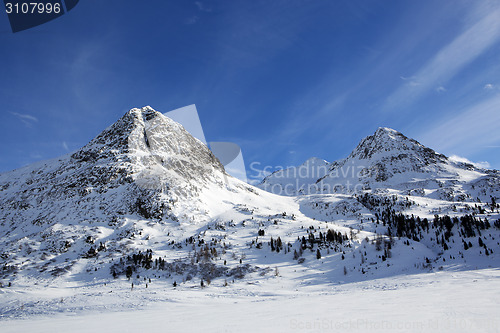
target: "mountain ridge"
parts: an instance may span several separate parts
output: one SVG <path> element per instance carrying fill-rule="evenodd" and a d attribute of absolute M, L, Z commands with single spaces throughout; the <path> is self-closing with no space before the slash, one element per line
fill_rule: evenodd
<path fill-rule="evenodd" d="M 444 155 L 436 152 L 429 148 L 393 129 L 385 127 L 380 127 L 371 135 L 364 138 L 360 142 L 346 158 L 335 161 L 328 164 L 328 171 L 322 176 L 312 180 L 307 177 L 297 180 L 292 169 L 279 170 L 263 179 L 258 187 L 277 194 L 292 195 L 298 195 L 320 193 L 349 193 L 366 190 L 372 188 L 395 187 L 409 187 L 414 186 L 422 189 L 433 189 L 437 186 L 453 187 L 453 182 L 460 182 L 468 184 L 483 177 L 497 178 L 498 173 L 493 170 L 478 168 L 470 164 L 454 162 Z M 427 184 L 416 184 L 423 178 Z M 282 177 L 288 173 L 292 174 L 290 177 Z M 487 195 L 483 195 L 483 199 L 488 199 Z"/>
<path fill-rule="evenodd" d="M 500 184 L 497 173 L 457 164 L 395 131 L 384 127 L 361 142 L 347 159 L 331 163 L 314 157 L 297 167 L 288 181 L 301 180 L 293 186 L 316 185 L 315 192 L 298 192 L 280 196 L 249 185 L 226 174 L 222 165 L 201 141 L 194 138 L 178 124 L 149 107 L 132 109 L 79 150 L 60 158 L 0 174 L 0 283 L 36 285 L 41 280 L 54 285 L 95 281 L 140 284 L 153 281 L 189 288 L 209 280 L 227 286 L 227 280 L 255 281 L 272 284 L 283 273 L 296 288 L 306 285 L 308 272 L 315 272 L 317 280 L 327 284 L 336 281 L 358 281 L 410 272 L 436 271 L 444 259 L 462 267 L 498 265 L 495 243 L 500 219 L 498 203 Z M 417 170 L 404 157 L 392 159 L 405 154 L 422 165 Z M 386 163 L 386 179 L 378 179 L 380 163 Z M 355 192 L 344 188 L 348 180 L 359 186 Z M 334 185 L 323 191 L 329 180 Z M 491 233 L 478 240 L 477 235 Z M 480 241 L 483 247 L 471 247 Z"/>

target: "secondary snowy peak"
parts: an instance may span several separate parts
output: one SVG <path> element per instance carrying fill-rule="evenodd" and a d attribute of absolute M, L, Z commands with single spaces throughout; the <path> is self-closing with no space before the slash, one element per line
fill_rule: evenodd
<path fill-rule="evenodd" d="M 328 177 L 338 178 L 339 171 L 344 175 L 351 174 L 351 178 L 356 178 L 371 182 L 383 182 L 388 180 L 397 174 L 410 173 L 447 173 L 450 171 L 447 167 L 448 163 L 446 156 L 442 155 L 395 130 L 384 127 L 379 127 L 374 134 L 363 139 L 347 158 L 336 163 Z M 353 172 L 349 173 L 345 171 L 347 167 L 356 172 L 357 176 Z"/>
<path fill-rule="evenodd" d="M 312 179 L 320 177 L 325 174 L 328 170 L 330 163 L 322 159 L 316 157 L 312 157 L 307 160 L 303 163 L 297 167 L 291 167 L 287 169 L 283 170 L 279 170 L 274 173 L 279 174 L 287 174 L 287 173 L 291 175 L 296 174 L 305 178 L 310 178 Z"/>
<path fill-rule="evenodd" d="M 314 183 L 317 179 L 326 175 L 330 169 L 330 163 L 322 159 L 315 157 L 311 157 L 299 166 L 278 170 L 263 179 L 263 181 L 257 186 L 275 194 L 284 194 L 283 190 L 287 192 L 285 195 L 296 195 L 301 193 L 295 190 L 307 184 Z"/>
<path fill-rule="evenodd" d="M 450 198 L 471 195 L 471 190 L 477 182 L 478 186 L 484 183 L 487 177 L 489 183 L 498 181 L 498 176 L 495 172 L 476 168 L 469 164 L 457 163 L 395 130 L 385 127 L 380 127 L 371 135 L 364 138 L 350 154 L 347 158 L 333 162 L 324 167 L 320 164 L 319 168 L 326 171 L 324 175 L 317 176 L 318 172 L 300 173 L 295 171 L 301 169 L 308 170 L 312 169 L 303 166 L 277 171 L 265 178 L 258 187 L 277 194 L 290 195 L 325 193 L 349 193 L 362 191 L 370 189 L 397 189 L 414 190 L 420 193 L 426 193 L 424 189 L 430 193 L 439 192 L 434 196 Z M 492 190 L 486 188 L 483 195 L 486 199 Z M 468 184 L 466 189 L 457 185 L 459 183 Z"/>
<path fill-rule="evenodd" d="M 403 160 L 410 155 L 418 155 L 422 163 L 427 164 L 446 161 L 446 156 L 437 153 L 433 150 L 424 146 L 415 140 L 407 137 L 396 130 L 385 127 L 381 127 L 376 130 L 374 134 L 363 139 L 347 158 L 349 160 L 355 159 L 360 160 L 371 160 L 392 156 L 398 157 Z"/>

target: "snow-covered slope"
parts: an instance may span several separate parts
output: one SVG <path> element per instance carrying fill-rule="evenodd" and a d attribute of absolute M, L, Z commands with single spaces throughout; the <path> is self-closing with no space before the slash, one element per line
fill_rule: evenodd
<path fill-rule="evenodd" d="M 73 263 L 79 257 L 96 255 L 98 249 L 119 245 L 111 243 L 104 245 L 110 238 L 117 242 L 135 233 L 134 221 L 143 220 L 153 221 L 160 225 L 168 223 L 195 223 L 211 221 L 211 207 L 217 212 L 225 205 L 210 205 L 219 190 L 228 194 L 228 177 L 219 161 L 204 144 L 194 138 L 177 123 L 148 107 L 131 110 L 115 123 L 106 129 L 88 144 L 73 154 L 49 161 L 42 162 L 0 175 L 0 233 L 4 264 L 18 262 L 12 258 L 19 256 L 28 259 L 19 265 L 12 265 L 12 270 L 23 267 L 37 267 L 70 251 L 74 256 L 66 255 L 64 260 Z M 237 184 L 232 190 L 244 188 L 244 184 Z M 73 265 L 64 265 L 66 271 Z"/>
<path fill-rule="evenodd" d="M 0 240 L 1 265 L 0 278 L 15 279 L 19 275 L 36 279 L 78 275 L 85 280 L 81 273 L 101 267 L 104 276 L 124 274 L 127 265 L 116 265 L 114 260 L 126 259 L 128 255 L 151 248 L 166 258 L 188 261 L 194 243 L 203 248 L 204 240 L 199 241 L 212 229 L 219 230 L 245 223 L 257 226 L 275 216 L 280 216 L 295 205 L 292 199 L 280 197 L 260 190 L 227 175 L 219 161 L 204 144 L 185 131 L 182 126 L 149 107 L 130 111 L 77 152 L 60 158 L 35 164 L 0 175 Z M 252 228 L 243 228 L 234 239 L 238 246 L 245 244 L 258 232 Z M 226 252 L 226 245 L 221 243 L 221 232 L 217 230 L 212 239 L 213 245 Z M 261 218 L 257 221 L 246 221 L 254 214 Z M 231 235 L 225 234 L 222 239 L 233 239 Z M 238 262 L 227 257 L 226 261 Z"/>

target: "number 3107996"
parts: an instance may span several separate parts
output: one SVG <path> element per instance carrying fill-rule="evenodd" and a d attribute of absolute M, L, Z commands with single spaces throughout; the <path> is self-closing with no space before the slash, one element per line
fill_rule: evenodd
<path fill-rule="evenodd" d="M 45 3 L 37 2 L 25 2 L 21 3 L 6 3 L 6 13 L 9 14 L 13 13 L 18 14 L 45 14 L 55 13 L 57 14 L 61 12 L 61 4 L 57 2 L 53 4 L 49 2 Z"/>

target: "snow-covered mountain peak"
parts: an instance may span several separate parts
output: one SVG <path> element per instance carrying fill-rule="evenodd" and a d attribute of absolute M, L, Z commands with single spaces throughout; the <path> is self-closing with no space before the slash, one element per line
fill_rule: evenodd
<path fill-rule="evenodd" d="M 221 173 L 225 173 L 223 166 L 219 161 L 203 143 L 193 137 L 179 124 L 150 107 L 146 106 L 142 108 L 134 108 L 129 111 L 115 123 L 107 128 L 85 146 L 72 155 L 72 159 L 82 162 L 107 163 L 111 161 L 116 162 L 128 162 L 132 168 L 132 173 L 138 174 L 149 173 L 154 170 L 155 174 L 174 173 L 188 179 L 197 178 L 204 178 L 205 174 L 216 170 Z"/>
<path fill-rule="evenodd" d="M 376 158 L 377 159 L 389 155 L 398 154 L 401 158 L 405 158 L 407 154 L 416 154 L 424 160 L 429 160 L 428 163 L 446 160 L 445 156 L 438 154 L 431 149 L 424 146 L 415 140 L 407 137 L 398 131 L 384 127 L 379 127 L 373 135 L 368 136 L 362 140 L 349 156 L 348 159 L 356 159 L 363 160 Z"/>
<path fill-rule="evenodd" d="M 382 182 L 390 181 L 392 183 L 398 183 L 410 181 L 415 178 L 437 178 L 441 177 L 450 178 L 457 178 L 458 174 L 456 168 L 450 165 L 450 162 L 446 156 L 440 154 L 416 141 L 393 129 L 385 127 L 381 127 L 376 130 L 374 134 L 363 139 L 347 158 L 341 161 L 333 168 L 329 176 L 338 179 L 339 170 L 343 170 L 348 167 L 354 168 L 358 170 L 356 179 L 365 183 Z M 396 177 L 396 175 L 406 175 Z"/>
<path fill-rule="evenodd" d="M 196 198 L 208 188 L 222 188 L 227 176 L 221 163 L 204 144 L 190 135 L 182 126 L 149 107 L 132 109 L 83 147 L 74 153 L 54 160 L 42 162 L 0 175 L 0 205 L 5 208 L 2 212 L 2 218 L 14 225 L 29 223 L 39 225 L 49 225 L 57 221 L 70 223 L 84 221 L 90 217 L 105 220 L 113 219 L 129 214 L 137 214 L 142 217 L 166 220 L 184 213 L 184 209 L 178 204 L 175 208 L 173 203 L 191 198 Z M 190 212 L 197 215 L 194 203 Z"/>
<path fill-rule="evenodd" d="M 378 128 L 375 133 L 380 133 L 393 134 L 397 134 L 395 135 L 401 134 L 401 133 L 394 129 L 387 127 L 378 127 Z"/>
<path fill-rule="evenodd" d="M 96 137 L 81 149 L 73 155 L 73 158 L 85 161 L 95 160 L 99 158 L 107 157 L 104 152 L 110 153 L 111 152 L 115 154 L 119 152 L 124 153 L 128 151 L 129 138 L 138 127 L 144 126 L 144 122 L 152 119 L 158 116 L 160 113 L 155 111 L 150 107 L 145 107 L 143 108 L 134 108 L 123 115 L 120 119 L 104 130 Z"/>

